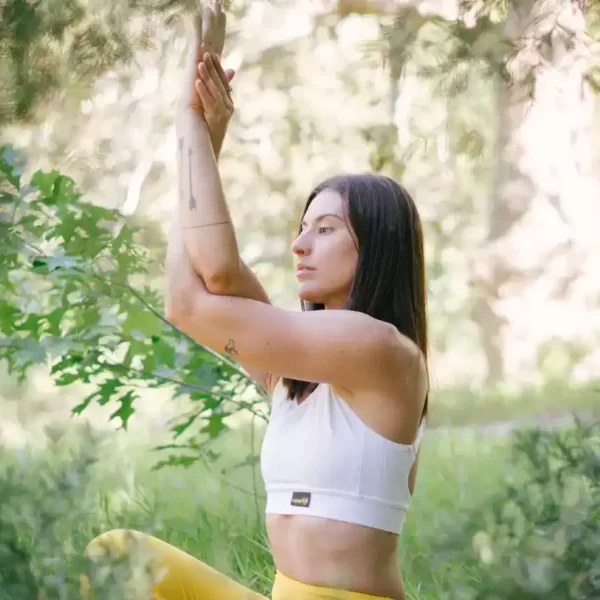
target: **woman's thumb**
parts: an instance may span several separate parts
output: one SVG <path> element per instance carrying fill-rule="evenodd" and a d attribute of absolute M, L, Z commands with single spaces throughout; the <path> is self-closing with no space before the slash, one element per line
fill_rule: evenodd
<path fill-rule="evenodd" d="M 228 82 L 231 83 L 235 75 L 235 70 L 231 69 L 226 69 L 225 72 Z"/>

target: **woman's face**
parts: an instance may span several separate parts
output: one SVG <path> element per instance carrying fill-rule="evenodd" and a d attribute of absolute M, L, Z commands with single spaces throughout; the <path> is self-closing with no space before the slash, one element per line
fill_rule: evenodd
<path fill-rule="evenodd" d="M 300 233 L 292 245 L 292 250 L 297 260 L 297 268 L 296 273 L 299 284 L 299 295 L 302 300 L 323 304 L 329 309 L 343 308 L 351 289 L 358 262 L 358 253 L 354 235 L 347 224 L 344 212 L 344 202 L 340 194 L 331 189 L 325 189 L 314 198 L 304 216 Z"/>

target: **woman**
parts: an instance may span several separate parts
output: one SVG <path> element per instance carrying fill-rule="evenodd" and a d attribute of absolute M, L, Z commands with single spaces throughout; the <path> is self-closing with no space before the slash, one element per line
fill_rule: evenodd
<path fill-rule="evenodd" d="M 266 525 L 277 573 L 271 597 L 275 600 L 405 598 L 398 556 L 398 539 L 415 482 L 419 444 L 427 408 L 426 305 L 422 232 L 418 213 L 409 195 L 389 178 L 373 175 L 338 176 L 322 183 L 310 194 L 292 250 L 297 259 L 297 278 L 304 311 L 286 311 L 271 306 L 263 289 L 239 256 L 235 233 L 224 198 L 207 122 L 225 124 L 232 113 L 230 87 L 216 55 L 205 54 L 193 69 L 193 108 L 184 108 L 179 116 L 181 192 L 168 247 L 166 313 L 170 321 L 202 344 L 233 356 L 272 396 L 272 412 L 262 449 L 261 464 L 267 492 Z M 154 597 L 166 600 L 264 598 L 160 540 L 135 532 L 136 539 L 156 552 L 165 574 L 154 588 Z M 91 557 L 106 544 L 121 546 L 126 532 L 120 530 L 107 533 L 93 541 L 87 551 Z"/>

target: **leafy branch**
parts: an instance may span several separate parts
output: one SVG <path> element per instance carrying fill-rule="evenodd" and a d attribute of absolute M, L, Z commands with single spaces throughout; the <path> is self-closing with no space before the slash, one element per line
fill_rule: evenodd
<path fill-rule="evenodd" d="M 73 414 L 81 414 L 93 403 L 117 405 L 112 415 L 126 428 L 143 388 L 171 388 L 176 399 L 192 403 L 192 411 L 184 409 L 169 429 L 175 438 L 190 437 L 185 443 L 200 454 L 204 443 L 217 437 L 227 430 L 227 417 L 243 412 L 266 419 L 256 407 L 263 401 L 263 391 L 256 388 L 240 366 L 227 357 L 200 345 L 170 324 L 161 313 L 162 298 L 149 282 L 161 272 L 160 251 L 153 252 L 137 243 L 142 227 L 118 212 L 84 202 L 70 178 L 57 172 L 36 172 L 27 184 L 22 183 L 23 161 L 11 147 L 0 148 L 0 330 L 0 358 L 7 361 L 11 373 L 23 382 L 32 366 L 47 366 L 56 386 L 91 384 L 94 389 L 73 408 Z"/>

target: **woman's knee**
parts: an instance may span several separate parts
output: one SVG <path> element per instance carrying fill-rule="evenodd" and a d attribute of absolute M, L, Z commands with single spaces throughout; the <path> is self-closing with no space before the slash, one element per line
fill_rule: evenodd
<path fill-rule="evenodd" d="M 110 556 L 115 558 L 121 557 L 137 547 L 141 545 L 146 545 L 150 537 L 138 531 L 129 529 L 113 529 L 105 532 L 92 539 L 87 545 L 84 551 L 86 557 L 91 559 Z"/>
<path fill-rule="evenodd" d="M 130 593 L 129 597 L 146 597 L 163 573 L 156 561 L 155 551 L 151 546 L 151 537 L 138 531 L 126 529 L 115 529 L 104 532 L 90 541 L 84 550 L 84 557 L 89 561 L 80 577 L 81 592 L 84 598 L 90 598 L 90 589 L 127 589 Z"/>

